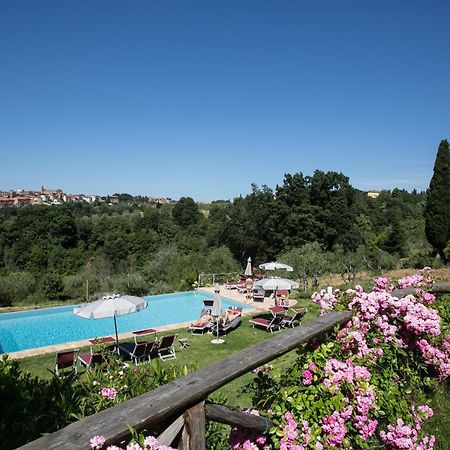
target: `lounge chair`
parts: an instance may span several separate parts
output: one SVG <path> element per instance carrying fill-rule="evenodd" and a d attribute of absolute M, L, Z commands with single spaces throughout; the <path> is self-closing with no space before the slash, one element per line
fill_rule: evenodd
<path fill-rule="evenodd" d="M 211 312 L 211 309 L 206 309 L 202 309 L 200 318 L 196 321 L 192 323 L 189 327 L 191 334 L 203 334 L 211 329 L 213 325 Z M 211 306 L 205 302 L 208 300 L 204 300 L 205 306 Z M 214 302 L 211 300 L 212 304 Z"/>
<path fill-rule="evenodd" d="M 244 279 L 242 279 L 237 282 L 228 282 L 225 284 L 225 288 L 229 290 L 242 288 L 246 288 L 246 280 Z"/>
<path fill-rule="evenodd" d="M 237 328 L 240 324 L 242 320 L 241 314 L 242 312 L 242 308 L 240 307 L 230 307 L 226 310 L 230 313 L 233 313 L 233 319 L 224 323 L 219 323 L 219 327 L 218 328 L 219 334 L 227 334 L 231 331 Z"/>
<path fill-rule="evenodd" d="M 301 324 L 301 320 L 306 312 L 306 308 L 291 308 L 291 311 L 293 311 L 293 315 L 291 316 L 287 315 L 283 317 L 282 318 L 282 323 L 281 321 L 282 326 L 294 327 Z"/>
<path fill-rule="evenodd" d="M 91 352 L 84 353 L 78 356 L 78 361 L 87 369 L 88 369 L 97 364 L 101 364 L 105 362 L 105 360 L 104 355 L 100 352 L 95 352 L 91 351 Z"/>
<path fill-rule="evenodd" d="M 76 349 L 70 350 L 57 352 L 55 358 L 55 372 L 58 376 L 61 373 L 59 372 L 64 370 L 63 369 L 69 368 L 76 373 L 77 371 L 77 358 L 79 350 L 78 348 Z"/>
<path fill-rule="evenodd" d="M 172 359 L 176 358 L 176 353 L 174 345 L 175 340 L 177 336 L 177 334 L 173 335 L 170 335 L 162 337 L 158 344 L 158 355 L 161 360 Z"/>
<path fill-rule="evenodd" d="M 279 297 L 283 298 L 287 298 L 289 295 L 290 291 L 288 290 L 283 290 L 279 289 L 281 290 L 277 290 L 277 298 Z"/>
<path fill-rule="evenodd" d="M 141 362 L 150 361 L 152 354 L 154 355 L 157 353 L 158 343 L 156 342 L 139 342 L 141 343 L 128 342 L 119 345 L 119 354 L 126 356 L 133 360 L 137 366 Z"/>
<path fill-rule="evenodd" d="M 274 316 L 279 315 L 280 315 L 284 316 L 286 311 L 284 307 L 278 306 L 275 306 L 268 308 L 269 310 Z"/>
<path fill-rule="evenodd" d="M 259 317 L 251 319 L 249 322 L 252 323 L 253 327 L 258 326 L 259 326 L 266 329 L 266 331 L 270 331 L 272 333 L 275 331 L 281 331 L 281 327 L 282 317 L 280 316 L 274 316 L 270 319 L 268 319 Z"/>
<path fill-rule="evenodd" d="M 265 298 L 265 290 L 263 289 L 255 289 L 254 288 L 252 296 L 254 302 L 259 301 L 263 302 Z"/>
<path fill-rule="evenodd" d="M 207 323 L 206 322 L 203 324 L 199 324 L 193 323 L 189 326 L 189 330 L 191 334 L 203 334 L 211 330 L 214 325 L 211 321 Z"/>

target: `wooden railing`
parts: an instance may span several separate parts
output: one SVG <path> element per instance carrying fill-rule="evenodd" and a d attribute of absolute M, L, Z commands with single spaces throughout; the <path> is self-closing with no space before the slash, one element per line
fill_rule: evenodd
<path fill-rule="evenodd" d="M 437 293 L 446 293 L 450 292 L 450 281 L 437 281 L 431 288 L 427 288 L 430 292 Z M 391 293 L 392 295 L 398 297 L 405 296 L 410 294 L 414 294 L 416 292 L 417 288 L 413 287 L 408 287 L 410 288 L 407 288 L 395 290 Z"/>
<path fill-rule="evenodd" d="M 266 419 L 241 412 L 225 406 L 204 403 L 208 396 L 221 387 L 248 372 L 283 355 L 309 341 L 323 337 L 337 325 L 347 322 L 352 316 L 350 312 L 332 312 L 300 326 L 281 333 L 271 338 L 225 358 L 213 364 L 135 398 L 73 423 L 58 431 L 40 438 L 21 447 L 22 450 L 43 449 L 56 449 L 60 450 L 89 449 L 89 439 L 100 434 L 107 438 L 105 446 L 113 444 L 118 445 L 130 436 L 129 426 L 139 431 L 145 430 L 150 431 L 159 430 L 162 423 L 169 424 L 165 430 L 159 434 L 158 441 L 169 446 L 178 437 L 178 449 L 201 450 L 205 448 L 205 419 L 212 420 L 231 425 L 244 427 L 263 432 L 268 430 L 271 425 Z"/>
<path fill-rule="evenodd" d="M 242 272 L 228 272 L 226 273 L 200 273 L 198 277 L 198 283 L 199 287 L 202 287 L 210 285 L 223 284 L 227 282 L 231 279 L 239 279 L 239 277 Z"/>

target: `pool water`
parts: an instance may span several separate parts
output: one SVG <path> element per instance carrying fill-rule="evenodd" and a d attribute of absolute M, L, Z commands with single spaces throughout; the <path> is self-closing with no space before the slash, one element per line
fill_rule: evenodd
<path fill-rule="evenodd" d="M 114 334 L 114 325 L 113 318 L 95 319 L 86 319 L 73 314 L 73 309 L 79 305 L 68 306 L 20 312 L 0 314 L 0 354 L 13 352 L 86 339 Z M 131 314 L 117 317 L 117 325 L 119 333 L 191 321 L 199 317 L 203 304 L 203 299 L 213 299 L 213 294 L 203 291 L 186 292 L 145 297 L 148 305 L 144 310 Z M 225 309 L 229 306 L 241 306 L 244 310 L 251 308 L 222 296 L 222 308 Z"/>

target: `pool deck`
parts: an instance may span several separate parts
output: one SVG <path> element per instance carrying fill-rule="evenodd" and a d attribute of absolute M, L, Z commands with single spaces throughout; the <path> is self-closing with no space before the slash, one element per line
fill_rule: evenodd
<path fill-rule="evenodd" d="M 50 353 L 55 353 L 59 351 L 66 350 L 76 349 L 84 347 L 88 347 L 92 345 L 86 338 L 85 340 L 76 341 L 31 349 L 15 352 L 7 353 L 11 359 L 20 359 Z M 240 293 L 237 289 L 229 290 L 224 285 L 220 287 L 220 292 L 222 296 L 240 303 L 243 303 L 248 306 L 252 306 L 252 309 L 243 311 L 242 315 L 245 316 L 266 311 L 269 307 L 274 306 L 274 302 L 272 298 L 267 298 L 262 302 L 255 302 L 251 299 L 246 299 L 246 294 Z M 192 321 L 177 323 L 153 328 L 159 333 L 182 328 L 188 328 Z M 119 333 L 119 340 L 127 339 L 131 339 L 135 337 L 132 332 Z M 197 290 L 214 293 L 215 287 L 202 287 Z M 295 302 L 291 301 L 293 305 Z"/>

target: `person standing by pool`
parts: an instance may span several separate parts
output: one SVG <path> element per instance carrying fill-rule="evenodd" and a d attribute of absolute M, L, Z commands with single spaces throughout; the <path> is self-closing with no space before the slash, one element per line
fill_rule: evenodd
<path fill-rule="evenodd" d="M 250 277 L 249 276 L 246 280 L 246 298 L 247 300 L 251 299 L 253 286 L 253 279 Z"/>

